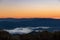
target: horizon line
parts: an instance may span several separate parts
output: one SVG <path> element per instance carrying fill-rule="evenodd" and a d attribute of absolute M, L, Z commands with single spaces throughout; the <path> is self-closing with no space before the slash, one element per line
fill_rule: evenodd
<path fill-rule="evenodd" d="M 60 19 L 60 18 L 15 18 L 11 17 L 7 17 L 5 18 L 0 18 L 1 19 Z"/>

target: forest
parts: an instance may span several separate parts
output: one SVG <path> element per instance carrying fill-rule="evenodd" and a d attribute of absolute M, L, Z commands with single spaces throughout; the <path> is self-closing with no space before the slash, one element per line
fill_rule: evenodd
<path fill-rule="evenodd" d="M 28 34 L 21 34 L 23 35 L 19 34 L 11 34 L 5 31 L 1 30 L 0 31 L 0 40 L 60 40 L 60 31 L 50 32 L 46 31 L 38 32 L 32 32 Z"/>

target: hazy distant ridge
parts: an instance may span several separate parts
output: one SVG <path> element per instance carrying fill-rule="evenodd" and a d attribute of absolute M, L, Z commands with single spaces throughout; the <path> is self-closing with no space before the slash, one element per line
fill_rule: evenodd
<path fill-rule="evenodd" d="M 27 26 L 32 27 L 43 26 L 56 27 L 60 27 L 60 19 L 56 19 L 48 18 L 23 18 L 19 19 L 11 18 L 0 18 L 0 28 L 6 28 L 10 29 L 18 27 L 29 27 Z"/>

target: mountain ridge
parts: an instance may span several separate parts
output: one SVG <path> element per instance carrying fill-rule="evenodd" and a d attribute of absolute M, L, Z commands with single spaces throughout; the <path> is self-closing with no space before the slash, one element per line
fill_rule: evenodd
<path fill-rule="evenodd" d="M 18 18 L 20 19 L 12 18 L 0 18 L 0 29 L 5 29 L 3 28 L 8 29 L 19 27 L 36 27 L 41 26 L 54 27 L 60 27 L 60 19 L 47 18 Z"/>

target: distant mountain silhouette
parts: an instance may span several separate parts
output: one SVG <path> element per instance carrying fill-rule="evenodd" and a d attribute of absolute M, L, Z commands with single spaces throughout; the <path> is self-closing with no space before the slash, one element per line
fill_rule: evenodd
<path fill-rule="evenodd" d="M 18 27 L 32 27 L 43 26 L 56 27 L 60 27 L 60 19 L 56 19 L 48 18 L 23 18 L 19 19 L 11 18 L 0 18 L 0 28 L 2 29 L 6 29 L 4 28 L 9 29 L 10 29 Z"/>

